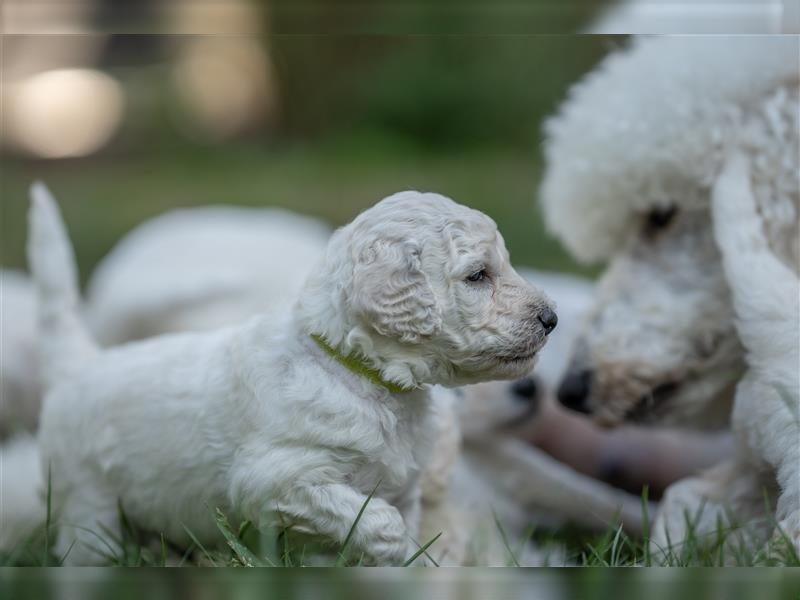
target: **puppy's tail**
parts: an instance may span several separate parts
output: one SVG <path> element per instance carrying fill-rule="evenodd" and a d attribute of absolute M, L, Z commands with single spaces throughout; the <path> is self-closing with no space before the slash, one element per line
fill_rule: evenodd
<path fill-rule="evenodd" d="M 73 251 L 58 206 L 46 186 L 40 182 L 35 182 L 30 189 L 31 204 L 29 214 L 28 257 L 29 265 L 38 295 L 39 347 L 42 372 L 46 389 L 97 352 L 97 346 L 90 336 L 81 318 L 76 264 Z"/>

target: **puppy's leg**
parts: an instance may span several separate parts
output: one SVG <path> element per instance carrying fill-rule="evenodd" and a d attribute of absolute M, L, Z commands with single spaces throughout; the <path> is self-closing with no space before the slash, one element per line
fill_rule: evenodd
<path fill-rule="evenodd" d="M 421 509 L 421 491 L 419 486 L 413 486 L 397 503 L 397 507 L 403 518 L 408 536 L 420 543 L 424 543 L 428 541 L 418 539 L 420 531 Z"/>
<path fill-rule="evenodd" d="M 92 485 L 85 485 L 71 493 L 57 517 L 58 536 L 54 550 L 58 558 L 63 560 L 65 565 L 78 566 L 107 565 L 121 554 L 119 543 L 121 536 L 117 499 L 102 492 Z"/>
<path fill-rule="evenodd" d="M 350 541 L 350 553 L 356 557 L 363 555 L 363 563 L 398 567 L 417 549 L 409 537 L 403 517 L 398 509 L 382 499 L 374 496 L 370 499 L 350 486 L 336 483 L 317 484 L 303 483 L 283 494 L 274 507 L 274 512 L 291 527 L 305 533 L 329 539 L 343 545 L 354 523 L 358 520 Z M 358 517 L 363 507 L 363 513 Z"/>

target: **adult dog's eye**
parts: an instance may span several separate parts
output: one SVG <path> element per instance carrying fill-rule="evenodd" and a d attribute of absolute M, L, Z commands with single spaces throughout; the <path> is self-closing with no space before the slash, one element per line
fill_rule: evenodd
<path fill-rule="evenodd" d="M 646 233 L 653 233 L 667 228 L 673 221 L 677 213 L 677 207 L 670 205 L 672 206 L 659 207 L 652 210 L 648 213 L 645 224 L 645 229 Z"/>
<path fill-rule="evenodd" d="M 482 281 L 486 278 L 487 274 L 485 268 L 475 272 L 470 275 L 465 279 L 470 282 L 478 282 Z"/>

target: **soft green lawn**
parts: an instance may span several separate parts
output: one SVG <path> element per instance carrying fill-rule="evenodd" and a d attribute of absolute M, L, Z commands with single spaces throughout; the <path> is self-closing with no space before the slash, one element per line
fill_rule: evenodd
<path fill-rule="evenodd" d="M 0 194 L 2 210 L 2 265 L 24 268 L 25 215 L 27 208 L 27 188 L 34 179 L 44 179 L 61 203 L 75 246 L 84 281 L 96 263 L 124 233 L 142 221 L 173 207 L 219 203 L 250 205 L 276 205 L 319 216 L 338 226 L 350 220 L 360 211 L 392 192 L 408 189 L 436 191 L 490 214 L 498 223 L 516 263 L 547 269 L 581 271 L 553 239 L 546 235 L 535 202 L 539 171 L 536 157 L 505 149 L 474 151 L 433 152 L 409 147 L 402 142 L 385 139 L 350 138 L 311 147 L 270 148 L 249 143 L 226 147 L 154 148 L 149 153 L 54 163 L 4 158 Z"/>
<path fill-rule="evenodd" d="M 97 531 L 96 551 L 109 566 L 192 566 L 239 567 L 360 566 L 363 558 L 353 551 L 349 542 L 363 512 L 372 498 L 370 494 L 341 547 L 324 546 L 300 537 L 288 530 L 257 530 L 248 522 L 233 525 L 222 511 L 209 507 L 209 512 L 216 521 L 221 541 L 218 547 L 206 547 L 184 526 L 192 544 L 187 548 L 178 548 L 168 543 L 162 534 L 141 532 L 129 521 L 120 506 L 121 536 L 106 530 Z M 766 545 L 744 544 L 739 529 L 726 529 L 720 524 L 713 534 L 696 535 L 692 526 L 701 515 L 687 515 L 688 538 L 673 547 L 654 549 L 650 548 L 648 531 L 640 538 L 630 538 L 618 526 L 601 533 L 593 533 L 567 526 L 557 530 L 540 530 L 532 522 L 526 543 L 535 543 L 545 557 L 552 553 L 559 558 L 545 561 L 550 566 L 672 566 L 676 567 L 755 566 L 800 566 L 800 559 L 787 536 L 778 528 Z M 42 526 L 9 555 L 0 554 L 0 566 L 59 566 L 65 557 L 54 554 L 52 546 L 58 526 L 58 517 L 51 513 L 49 491 Z M 439 566 L 427 550 L 434 552 L 440 533 L 429 540 L 418 540 L 418 550 L 403 566 L 414 566 L 427 558 L 427 566 Z M 507 549 L 507 566 L 520 566 L 517 557 L 522 548 L 509 546 L 503 524 L 496 520 L 497 534 Z M 648 522 L 646 488 L 642 495 L 643 519 Z M 775 526 L 773 517 L 767 514 L 766 519 Z"/>

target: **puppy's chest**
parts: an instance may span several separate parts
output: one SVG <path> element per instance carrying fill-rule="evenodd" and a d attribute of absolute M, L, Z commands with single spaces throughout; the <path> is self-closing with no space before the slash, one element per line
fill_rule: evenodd
<path fill-rule="evenodd" d="M 407 491 L 409 487 L 415 484 L 421 471 L 425 468 L 430 456 L 434 433 L 434 425 L 433 414 L 427 397 L 420 397 L 410 394 L 408 398 L 400 396 L 398 400 L 393 399 L 384 406 L 379 407 L 374 424 L 380 442 L 363 449 L 362 458 L 348 476 L 350 483 L 365 493 L 370 493 L 380 481 L 380 496 L 399 495 Z"/>

